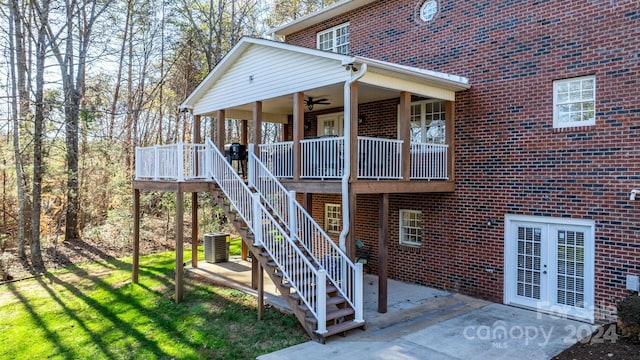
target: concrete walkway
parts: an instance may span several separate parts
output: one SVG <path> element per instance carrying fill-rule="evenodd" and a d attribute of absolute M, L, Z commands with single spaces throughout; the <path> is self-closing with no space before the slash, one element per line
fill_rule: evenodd
<path fill-rule="evenodd" d="M 364 288 L 366 330 L 353 330 L 344 337 L 336 336 L 329 338 L 325 345 L 312 341 L 258 357 L 263 360 L 298 359 L 312 360 L 319 359 L 498 359 L 549 359 L 577 342 L 576 334 L 590 334 L 594 327 L 581 322 L 553 317 L 531 311 L 485 301 L 467 296 L 392 280 L 388 284 L 388 310 L 386 314 L 377 313 L 377 276 L 365 275 Z M 189 272 L 197 273 L 223 285 L 237 288 L 255 294 L 250 288 L 250 264 L 233 258 L 229 263 L 215 264 L 201 263 L 199 269 L 188 269 Z M 286 310 L 287 306 L 269 279 L 265 277 L 266 302 Z"/>

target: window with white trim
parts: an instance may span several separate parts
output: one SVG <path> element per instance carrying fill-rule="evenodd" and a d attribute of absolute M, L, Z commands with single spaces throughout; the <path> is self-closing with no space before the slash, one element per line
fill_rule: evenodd
<path fill-rule="evenodd" d="M 341 229 L 341 205 L 335 204 L 331 204 L 327 203 L 325 206 L 325 229 L 327 233 L 331 233 L 335 234 L 340 233 Z"/>
<path fill-rule="evenodd" d="M 400 244 L 412 246 L 421 246 L 422 242 L 422 212 L 415 210 L 400 210 L 399 215 L 400 225 L 399 223 L 400 235 Z"/>
<path fill-rule="evenodd" d="M 410 126 L 410 142 L 415 143 L 446 144 L 446 117 L 445 102 L 440 100 L 424 100 L 411 103 Z M 398 113 L 398 122 L 400 121 Z M 400 126 L 397 127 L 399 132 Z"/>
<path fill-rule="evenodd" d="M 561 128 L 581 126 L 590 126 L 595 125 L 595 76 L 587 76 L 582 77 L 553 81 L 553 124 L 554 128 Z"/>
<path fill-rule="evenodd" d="M 317 33 L 317 48 L 321 50 L 325 50 L 334 52 L 342 54 L 348 54 L 349 50 L 349 23 L 345 23 L 334 27 L 330 29 Z"/>

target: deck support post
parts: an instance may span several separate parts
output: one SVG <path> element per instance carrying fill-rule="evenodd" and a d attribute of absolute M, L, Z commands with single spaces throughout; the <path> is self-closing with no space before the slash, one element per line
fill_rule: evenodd
<path fill-rule="evenodd" d="M 253 107 L 253 119 L 254 123 L 253 130 L 253 134 L 254 152 L 257 157 L 260 158 L 260 150 L 259 146 L 262 140 L 262 105 L 263 105 L 261 101 L 255 101 Z"/>
<path fill-rule="evenodd" d="M 356 248 L 355 241 L 356 243 L 356 213 L 357 195 L 353 189 L 353 185 L 350 183 L 348 187 L 349 188 L 348 192 L 349 214 L 349 231 L 345 246 L 346 254 L 352 261 L 355 260 Z"/>
<path fill-rule="evenodd" d="M 259 320 L 263 320 L 265 307 L 264 304 L 264 273 L 262 265 L 258 262 L 258 314 L 258 318 Z"/>
<path fill-rule="evenodd" d="M 380 195 L 379 220 L 378 269 L 378 313 L 387 313 L 387 298 L 388 256 L 387 252 L 388 246 L 388 233 L 389 211 L 389 193 L 384 193 Z"/>
<path fill-rule="evenodd" d="M 446 132 L 446 141 L 448 145 L 447 174 L 448 180 L 455 181 L 455 161 L 454 157 L 455 151 L 455 143 L 454 139 L 455 131 L 455 101 L 446 101 L 445 104 Z"/>
<path fill-rule="evenodd" d="M 225 129 L 226 131 L 225 124 L 225 110 L 217 110 L 217 126 L 216 124 L 217 131 L 217 136 L 215 142 L 216 145 L 222 154 L 224 155 L 224 145 L 226 140 Z"/>
<path fill-rule="evenodd" d="M 192 227 L 191 235 L 192 241 L 192 255 L 191 253 L 192 260 L 191 264 L 193 268 L 198 268 L 198 236 L 199 238 L 198 229 L 198 192 L 192 192 L 192 211 L 191 215 Z"/>
<path fill-rule="evenodd" d="M 294 180 L 299 180 L 301 175 L 301 166 L 302 162 L 301 157 L 301 147 L 300 142 L 304 137 L 304 92 L 298 92 L 293 95 L 293 143 L 292 147 L 293 163 L 292 175 Z"/>
<path fill-rule="evenodd" d="M 140 189 L 134 189 L 134 206 L 133 213 L 134 211 L 133 232 L 133 250 L 132 273 L 132 283 L 138 283 L 139 277 L 139 268 L 140 246 Z"/>
<path fill-rule="evenodd" d="M 411 139 L 410 133 L 411 129 L 411 93 L 405 91 L 401 91 L 400 96 L 399 115 L 400 119 L 399 128 L 399 139 L 403 141 L 401 150 L 402 172 L 402 179 L 407 181 L 410 180 L 411 168 L 410 143 Z"/>
<path fill-rule="evenodd" d="M 183 269 L 184 268 L 183 261 L 183 225 L 184 203 L 184 195 L 180 186 L 178 186 L 176 194 L 176 213 L 175 217 L 176 235 L 176 258 L 175 281 L 175 302 L 177 303 L 181 302 L 183 298 L 184 288 L 183 278 L 184 274 Z"/>

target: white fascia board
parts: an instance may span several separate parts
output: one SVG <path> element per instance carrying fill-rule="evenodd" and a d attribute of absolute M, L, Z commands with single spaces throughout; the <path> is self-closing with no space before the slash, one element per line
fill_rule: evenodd
<path fill-rule="evenodd" d="M 415 81 L 416 78 L 444 88 L 449 90 L 458 91 L 466 90 L 470 88 L 469 81 L 467 78 L 455 75 L 424 69 L 386 62 L 369 58 L 355 57 L 356 63 L 366 63 L 369 67 L 370 71 L 375 71 L 374 69 L 382 70 L 380 73 L 388 72 L 389 75 L 397 77 L 398 74 L 402 74 L 408 76 Z"/>
<path fill-rule="evenodd" d="M 267 33 L 273 36 L 286 36 L 325 21 L 376 1 L 377 0 L 343 0 L 295 20 L 271 30 Z"/>

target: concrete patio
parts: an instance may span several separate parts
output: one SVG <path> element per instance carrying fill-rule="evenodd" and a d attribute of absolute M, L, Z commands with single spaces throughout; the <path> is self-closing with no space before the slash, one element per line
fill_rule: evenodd
<path fill-rule="evenodd" d="M 364 288 L 366 330 L 353 330 L 344 337 L 331 337 L 325 345 L 312 341 L 258 357 L 263 360 L 296 359 L 304 358 L 308 360 L 333 358 L 340 359 L 366 358 L 371 359 L 511 359 L 525 356 L 529 359 L 549 359 L 578 341 L 574 334 L 586 334 L 596 328 L 591 325 L 572 320 L 558 318 L 532 311 L 494 303 L 458 294 L 392 280 L 388 284 L 388 311 L 384 314 L 377 313 L 377 276 L 365 275 Z M 257 291 L 250 289 L 251 263 L 233 257 L 229 262 L 214 264 L 200 261 L 198 268 L 186 268 L 188 274 L 203 276 L 217 284 L 235 288 L 257 296 Z M 265 276 L 265 302 L 286 311 L 288 307 L 269 278 Z"/>

